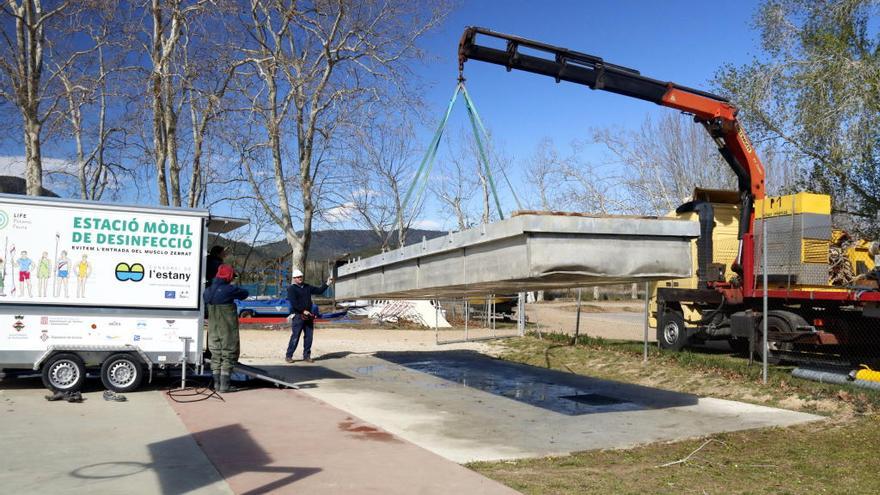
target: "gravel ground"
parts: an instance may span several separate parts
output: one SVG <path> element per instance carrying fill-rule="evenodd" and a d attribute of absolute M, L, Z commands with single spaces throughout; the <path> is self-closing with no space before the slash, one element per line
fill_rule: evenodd
<path fill-rule="evenodd" d="M 434 329 L 383 329 L 367 324 L 350 327 L 332 327 L 319 324 L 315 331 L 312 353 L 314 358 L 330 354 L 350 353 L 369 354 L 382 351 L 396 352 L 407 351 L 456 350 L 462 349 L 471 350 L 494 356 L 499 354 L 498 347 L 493 341 L 460 342 L 437 345 Z M 643 315 L 636 311 L 639 303 L 602 302 L 589 304 L 602 307 L 600 312 L 584 312 L 581 317 L 581 334 L 618 339 L 643 340 Z M 285 325 L 264 326 L 256 325 L 241 327 L 242 360 L 268 363 L 282 362 L 290 334 L 289 326 Z M 538 323 L 544 331 L 573 332 L 576 314 L 572 309 L 573 303 L 569 301 L 527 304 L 527 314 L 531 323 Z M 464 329 L 440 330 L 440 342 L 464 339 Z M 472 338 L 490 337 L 494 333 L 486 329 L 470 328 L 467 335 Z M 497 329 L 493 335 L 515 335 L 516 329 Z M 302 346 L 301 342 L 294 359 L 301 359 Z M 654 330 L 650 334 L 650 339 L 654 341 Z"/>
<path fill-rule="evenodd" d="M 420 351 L 464 349 L 477 351 L 489 355 L 497 355 L 491 342 L 467 342 L 436 345 L 434 330 L 393 330 L 370 328 L 339 328 L 318 326 L 315 331 L 312 353 L 313 359 L 324 355 L 349 352 L 370 354 L 381 351 Z M 286 327 L 271 330 L 261 329 L 241 328 L 242 361 L 276 362 L 282 362 L 291 332 Z M 443 331 L 440 336 L 441 340 L 450 340 L 461 337 L 460 332 Z M 471 337 L 488 335 L 488 331 L 471 329 L 470 333 Z M 302 343 L 301 341 L 294 358 L 301 359 Z"/>
<path fill-rule="evenodd" d="M 580 334 L 610 339 L 633 340 L 641 341 L 644 337 L 644 320 L 643 307 L 636 303 L 603 302 L 599 303 L 589 302 L 593 306 L 602 306 L 603 312 L 590 312 L 586 311 L 581 314 Z M 570 334 L 574 332 L 577 316 L 572 302 L 558 302 L 528 303 L 526 310 L 529 322 L 538 324 L 543 331 L 566 333 Z M 656 341 L 655 330 L 649 329 L 649 341 Z"/>

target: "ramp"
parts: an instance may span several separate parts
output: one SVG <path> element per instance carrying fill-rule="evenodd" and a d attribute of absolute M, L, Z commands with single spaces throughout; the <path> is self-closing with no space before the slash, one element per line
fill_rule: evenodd
<path fill-rule="evenodd" d="M 422 299 L 516 293 L 521 291 L 563 288 L 578 286 L 652 281 L 688 277 L 692 275 L 691 240 L 699 235 L 698 222 L 667 218 L 619 216 L 593 216 L 552 212 L 520 212 L 510 219 L 451 234 L 364 259 L 353 260 L 339 267 L 335 289 L 337 299 L 371 298 L 376 299 Z"/>
<path fill-rule="evenodd" d="M 281 388 L 300 389 L 297 385 L 289 382 L 282 378 L 274 376 L 262 369 L 240 363 L 238 363 L 233 368 L 233 373 L 240 373 L 251 378 L 272 383 Z"/>

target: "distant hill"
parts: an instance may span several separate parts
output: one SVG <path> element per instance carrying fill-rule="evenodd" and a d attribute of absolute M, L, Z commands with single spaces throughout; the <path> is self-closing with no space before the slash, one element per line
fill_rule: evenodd
<path fill-rule="evenodd" d="M 380 244 L 375 235 L 371 231 L 365 230 L 345 229 L 347 230 L 326 230 L 313 232 L 308 255 L 309 261 L 324 261 L 336 259 L 347 254 L 365 256 L 378 253 Z M 289 256 L 290 249 L 286 241 L 282 240 L 254 247 L 251 256 L 256 261 L 274 259 Z M 406 245 L 419 242 L 424 238 L 430 239 L 445 235 L 445 231 L 410 229 L 406 236 Z M 246 244 L 225 239 L 217 240 L 216 236 L 212 236 L 209 245 L 220 244 L 226 246 L 236 255 L 245 255 L 251 247 Z M 393 235 L 390 245 L 395 246 L 397 236 Z"/>
<path fill-rule="evenodd" d="M 22 195 L 26 194 L 26 181 L 24 178 L 12 176 L 0 176 L 0 192 L 11 194 L 18 194 Z M 41 188 L 41 196 L 52 197 L 58 197 L 57 194 L 45 188 Z"/>

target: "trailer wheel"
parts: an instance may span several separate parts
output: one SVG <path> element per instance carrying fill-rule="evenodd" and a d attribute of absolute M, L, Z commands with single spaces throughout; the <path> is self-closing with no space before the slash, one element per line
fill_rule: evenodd
<path fill-rule="evenodd" d="M 240 311 L 239 317 L 242 318 L 251 318 L 254 316 L 254 312 L 251 310 L 247 309 Z"/>
<path fill-rule="evenodd" d="M 682 313 L 679 311 L 666 311 L 663 315 L 657 329 L 657 339 L 661 349 L 668 350 L 679 351 L 687 345 L 688 341 L 687 331 Z"/>
<path fill-rule="evenodd" d="M 83 361 L 78 355 L 70 353 L 60 353 L 52 356 L 42 367 L 42 379 L 44 386 L 53 391 L 67 392 L 70 391 L 76 391 L 81 388 L 86 376 L 86 369 Z"/>
<path fill-rule="evenodd" d="M 129 392 L 138 388 L 143 381 L 144 373 L 144 367 L 142 361 L 130 354 L 122 353 L 112 355 L 103 362 L 101 369 L 101 379 L 104 387 L 115 392 Z"/>

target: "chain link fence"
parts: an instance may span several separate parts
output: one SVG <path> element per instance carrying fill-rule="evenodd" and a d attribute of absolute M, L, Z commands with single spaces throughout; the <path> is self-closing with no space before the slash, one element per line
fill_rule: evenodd
<path fill-rule="evenodd" d="M 876 317 L 876 302 L 879 296 L 876 271 L 870 243 L 833 228 L 831 215 L 796 209 L 792 206 L 770 211 L 756 221 L 754 287 L 767 295 L 766 325 L 770 358 L 772 362 L 790 361 L 807 365 L 835 366 L 854 368 L 863 365 L 880 369 L 880 318 Z M 761 290 L 766 282 L 767 291 Z"/>

